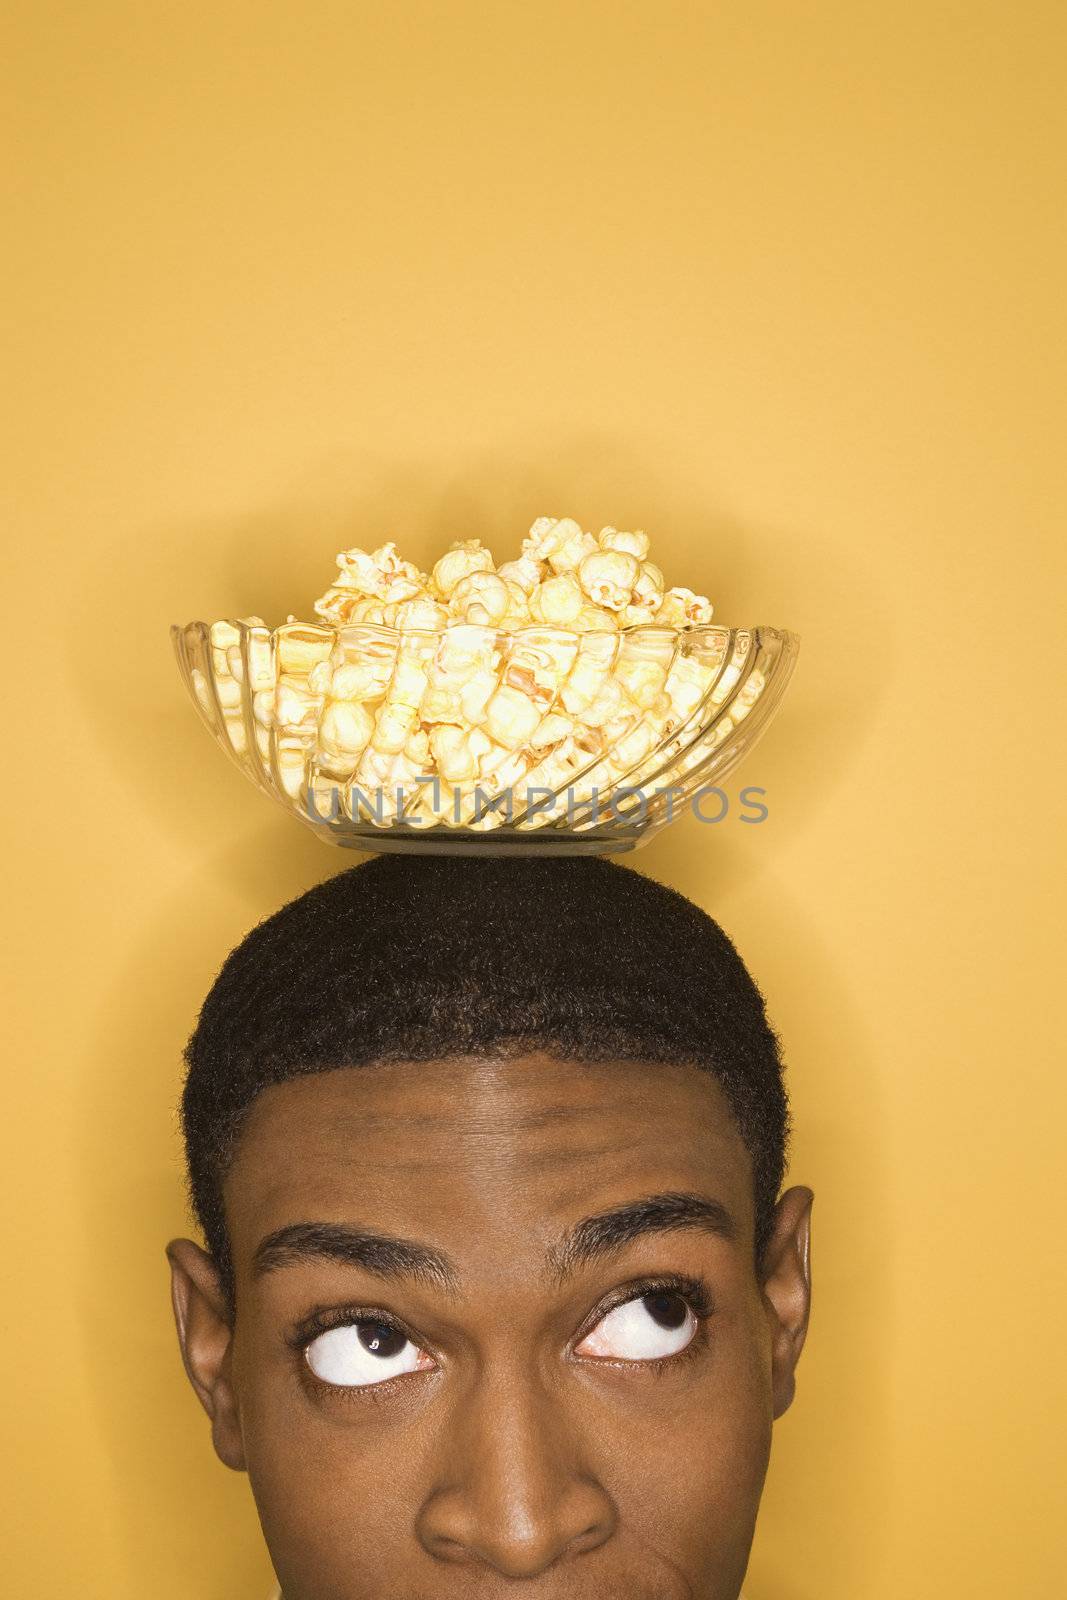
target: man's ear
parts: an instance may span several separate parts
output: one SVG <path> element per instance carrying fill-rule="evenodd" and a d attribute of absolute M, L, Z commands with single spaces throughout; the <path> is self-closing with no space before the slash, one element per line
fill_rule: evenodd
<path fill-rule="evenodd" d="M 213 1445 L 221 1461 L 236 1471 L 246 1469 L 238 1409 L 231 1379 L 232 1327 L 217 1268 L 212 1257 L 191 1239 L 171 1240 L 166 1251 L 171 1267 L 173 1308 L 184 1367 L 197 1396 L 211 1420 Z"/>
<path fill-rule="evenodd" d="M 809 1319 L 811 1298 L 810 1231 L 813 1190 L 796 1185 L 782 1195 L 775 1209 L 772 1230 L 762 1261 L 761 1289 L 771 1334 L 773 1415 L 776 1420 L 787 1410 L 795 1395 L 795 1368 L 805 1341 Z"/>

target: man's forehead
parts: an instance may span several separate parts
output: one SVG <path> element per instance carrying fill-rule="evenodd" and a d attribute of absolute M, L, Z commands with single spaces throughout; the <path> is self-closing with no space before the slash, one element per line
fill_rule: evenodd
<path fill-rule="evenodd" d="M 506 1061 L 476 1059 L 382 1064 L 314 1074 L 275 1086 L 261 1094 L 249 1114 L 226 1185 L 227 1210 L 235 1230 L 254 1248 L 254 1237 L 308 1216 L 374 1221 L 366 1212 L 413 1227 L 430 1218 L 439 1228 L 522 1216 L 565 1223 L 589 1212 L 589 1200 L 681 1189 L 719 1194 L 744 1221 L 752 1203 L 749 1161 L 721 1091 L 709 1074 L 690 1067 L 634 1062 L 575 1063 L 529 1054 Z"/>
<path fill-rule="evenodd" d="M 574 1062 L 533 1054 L 504 1059 L 470 1058 L 393 1062 L 307 1074 L 263 1090 L 251 1107 L 240 1138 L 240 1154 L 298 1140 L 306 1147 L 392 1162 L 406 1151 L 425 1163 L 447 1163 L 458 1142 L 472 1148 L 480 1143 L 509 1144 L 520 1157 L 525 1147 L 542 1155 L 555 1140 L 566 1146 L 653 1144 L 666 1133 L 694 1151 L 740 1143 L 726 1100 L 711 1074 L 693 1067 L 628 1061 Z"/>

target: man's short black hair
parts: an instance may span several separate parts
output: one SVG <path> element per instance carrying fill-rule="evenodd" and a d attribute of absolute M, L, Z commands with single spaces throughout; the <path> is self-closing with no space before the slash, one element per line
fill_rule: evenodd
<path fill-rule="evenodd" d="M 789 1117 L 778 1038 L 767 1020 L 763 998 L 729 938 L 714 920 L 681 893 L 604 858 L 473 857 L 385 854 L 343 871 L 296 898 L 253 928 L 222 964 L 183 1054 L 187 1071 L 181 1109 L 192 1204 L 229 1296 L 234 1291 L 221 1188 L 246 1112 L 262 1089 L 304 1074 L 377 1062 L 541 1053 L 576 1062 L 619 1060 L 692 1065 L 711 1072 L 724 1092 L 752 1162 L 757 1263 L 765 1246 L 785 1169 Z"/>

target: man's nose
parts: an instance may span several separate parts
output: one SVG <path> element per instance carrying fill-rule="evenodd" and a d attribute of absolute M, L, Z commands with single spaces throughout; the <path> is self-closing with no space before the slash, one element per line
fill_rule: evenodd
<path fill-rule="evenodd" d="M 465 1398 L 437 1460 L 439 1478 L 418 1513 L 417 1534 L 425 1550 L 439 1559 L 460 1563 L 483 1563 L 506 1577 L 533 1578 L 561 1559 L 592 1550 L 610 1538 L 618 1522 L 615 1503 L 583 1458 L 581 1441 L 557 1397 L 525 1373 L 483 1377 L 476 1393 Z"/>

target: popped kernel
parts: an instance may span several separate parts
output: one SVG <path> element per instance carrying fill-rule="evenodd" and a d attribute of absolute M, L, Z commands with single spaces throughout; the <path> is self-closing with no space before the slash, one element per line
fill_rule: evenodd
<path fill-rule="evenodd" d="M 713 670 L 691 657 L 680 656 L 674 663 L 666 679 L 665 689 L 670 696 L 674 712 L 683 720 L 691 716 L 704 696 L 714 676 Z"/>
<path fill-rule="evenodd" d="M 502 563 L 496 570 L 498 575 L 509 583 L 515 582 L 528 596 L 542 580 L 544 563 L 525 554 L 518 558 Z"/>
<path fill-rule="evenodd" d="M 478 764 L 475 752 L 471 749 L 467 731 L 460 727 L 443 723 L 432 730 L 429 737 L 430 747 L 440 773 L 447 782 L 455 783 L 474 778 L 477 774 Z"/>
<path fill-rule="evenodd" d="M 273 688 L 257 690 L 253 695 L 252 702 L 253 717 L 261 729 L 268 730 L 274 725 L 275 717 L 275 692 Z M 197 675 L 194 668 L 194 682 Z"/>
<path fill-rule="evenodd" d="M 324 660 L 315 663 L 308 675 L 308 687 L 314 694 L 325 694 L 330 690 L 334 673 L 330 660 Z"/>
<path fill-rule="evenodd" d="M 316 703 L 313 697 L 303 693 L 294 687 L 284 684 L 279 684 L 275 693 L 275 714 L 279 723 L 285 726 L 294 726 L 303 722 L 309 710 L 313 709 Z"/>
<path fill-rule="evenodd" d="M 545 580 L 530 598 L 530 611 L 533 619 L 549 624 L 566 626 L 573 623 L 581 614 L 585 601 L 582 585 L 574 574 L 561 571 Z"/>
<path fill-rule="evenodd" d="M 441 685 L 431 685 L 426 692 L 421 703 L 420 714 L 424 724 L 462 724 L 464 720 L 459 690 Z"/>
<path fill-rule="evenodd" d="M 541 711 L 537 704 L 519 689 L 503 684 L 491 697 L 486 708 L 486 718 L 487 730 L 496 741 L 512 749 L 524 744 L 541 720 Z"/>
<path fill-rule="evenodd" d="M 573 733 L 574 719 L 565 713 L 558 711 L 553 711 L 545 715 L 530 737 L 529 743 L 534 749 L 558 744 Z"/>
<path fill-rule="evenodd" d="M 411 732 L 405 745 L 404 754 L 418 771 L 423 770 L 430 757 L 429 735 L 427 730 L 417 724 Z"/>
<path fill-rule="evenodd" d="M 626 628 L 644 625 L 651 625 L 655 619 L 655 607 L 651 604 L 641 604 L 633 603 L 625 606 L 619 617 L 620 626 Z"/>
<path fill-rule="evenodd" d="M 619 617 L 613 612 L 602 607 L 587 602 L 574 625 L 580 631 L 617 631 L 619 627 Z"/>
<path fill-rule="evenodd" d="M 334 668 L 328 692 L 337 699 L 363 701 L 381 698 L 392 673 L 392 661 L 384 658 L 370 657 L 356 661 L 346 661 Z"/>
<path fill-rule="evenodd" d="M 585 594 L 595 604 L 617 612 L 630 603 L 633 589 L 641 570 L 640 563 L 635 556 L 623 551 L 599 550 L 585 556 L 578 569 L 578 577 Z"/>
<path fill-rule="evenodd" d="M 657 739 L 657 732 L 654 726 L 645 719 L 635 724 L 612 740 L 609 764 L 622 772 L 631 770 L 648 755 Z"/>
<path fill-rule="evenodd" d="M 396 541 L 388 541 L 371 553 L 371 561 L 380 573 L 387 579 L 403 578 L 414 581 L 419 588 L 424 587 L 428 580 L 426 575 L 413 563 L 400 557 L 398 553 Z"/>
<path fill-rule="evenodd" d="M 627 694 L 621 682 L 615 676 L 605 679 L 595 699 L 582 711 L 582 721 L 587 727 L 595 728 L 624 713 L 634 716 L 638 715 L 638 709 Z"/>
<path fill-rule="evenodd" d="M 597 659 L 583 653 L 576 661 L 561 690 L 560 698 L 565 710 L 576 717 L 582 717 L 586 708 L 595 700 L 611 669 L 611 660 Z"/>
<path fill-rule="evenodd" d="M 340 627 L 350 622 L 355 608 L 364 597 L 361 590 L 333 585 L 325 594 L 314 602 L 313 608 L 317 616 L 325 623 Z"/>
<path fill-rule="evenodd" d="M 597 542 L 602 549 L 621 551 L 633 555 L 640 561 L 644 561 L 648 554 L 650 546 L 649 536 L 640 530 L 632 532 L 621 531 L 609 526 L 602 529 Z"/>
<path fill-rule="evenodd" d="M 385 587 L 385 572 L 379 560 L 361 548 L 354 547 L 338 554 L 336 559 L 340 570 L 338 577 L 334 579 L 334 586 L 354 588 L 365 594 L 382 595 Z"/>
<path fill-rule="evenodd" d="M 662 601 L 664 590 L 664 576 L 661 569 L 649 560 L 642 560 L 640 573 L 636 579 L 633 588 L 634 602 L 656 606 Z"/>
<path fill-rule="evenodd" d="M 410 577 L 398 574 L 387 582 L 385 593 L 382 597 L 383 604 L 387 606 L 396 606 L 405 601 L 417 598 L 423 594 L 423 587 L 421 583 Z"/>
<path fill-rule="evenodd" d="M 543 517 L 535 520 L 527 537 L 523 539 L 521 548 L 523 556 L 536 561 L 546 561 L 552 553 L 560 550 L 573 540 L 581 537 L 582 529 L 574 519 L 567 518 L 559 519 Z"/>
<path fill-rule="evenodd" d="M 525 624 L 532 620 L 530 609 L 530 598 L 522 587 L 515 579 L 505 578 L 505 582 L 508 592 L 508 605 L 499 625 L 503 628 L 512 629 Z"/>
<path fill-rule="evenodd" d="M 447 552 L 434 565 L 431 576 L 431 586 L 437 598 L 447 601 L 462 578 L 476 571 L 491 571 L 494 566 L 492 554 L 478 538 L 454 541 Z"/>
<path fill-rule="evenodd" d="M 714 608 L 707 597 L 694 593 L 691 589 L 675 586 L 665 591 L 655 617 L 656 623 L 674 626 L 710 624 Z"/>
<path fill-rule="evenodd" d="M 332 755 L 355 756 L 361 753 L 371 738 L 374 727 L 374 718 L 361 703 L 343 701 L 328 701 L 319 723 L 319 741 L 325 751 Z"/>
<path fill-rule="evenodd" d="M 489 747 L 481 758 L 480 769 L 481 780 L 487 784 L 492 780 L 493 787 L 500 790 L 518 787 L 525 777 L 529 766 L 528 755 L 522 751 L 513 751 L 489 737 Z"/>
<path fill-rule="evenodd" d="M 456 623 L 443 632 L 437 652 L 435 668 L 438 672 L 463 681 L 491 659 L 495 648 L 495 631 L 474 624 Z"/>
<path fill-rule="evenodd" d="M 633 701 L 643 709 L 651 709 L 664 687 L 667 675 L 666 667 L 657 662 L 631 658 L 621 658 L 616 667 L 615 675 Z"/>
<path fill-rule="evenodd" d="M 464 721 L 470 724 L 477 724 L 483 721 L 486 715 L 487 702 L 497 686 L 498 681 L 497 674 L 489 668 L 480 668 L 464 684 L 459 694 L 460 707 Z"/>
<path fill-rule="evenodd" d="M 576 534 L 569 537 L 550 552 L 547 558 L 549 565 L 556 574 L 575 570 L 584 558 L 598 549 L 597 541 L 593 535 L 580 531 Z"/>
<path fill-rule="evenodd" d="M 405 704 L 417 710 L 428 685 L 428 674 L 426 668 L 416 659 L 400 655 L 397 659 L 387 690 L 388 701 Z"/>
<path fill-rule="evenodd" d="M 374 749 L 381 753 L 398 754 L 403 750 L 410 734 L 414 728 L 418 711 L 418 707 L 387 699 L 378 710 L 371 739 Z"/>
<path fill-rule="evenodd" d="M 448 612 L 445 606 L 426 594 L 421 594 L 403 603 L 398 607 L 395 618 L 395 627 L 407 629 L 421 629 L 436 631 L 444 628 L 448 621 Z"/>
<path fill-rule="evenodd" d="M 241 705 L 242 693 L 240 683 L 233 677 L 227 674 L 226 676 L 216 675 L 216 686 L 219 702 L 224 711 L 237 709 Z"/>
<path fill-rule="evenodd" d="M 463 621 L 477 624 L 495 626 L 502 620 L 512 603 L 512 596 L 505 581 L 498 574 L 479 570 L 461 578 L 452 591 L 449 601 L 449 612 Z"/>

